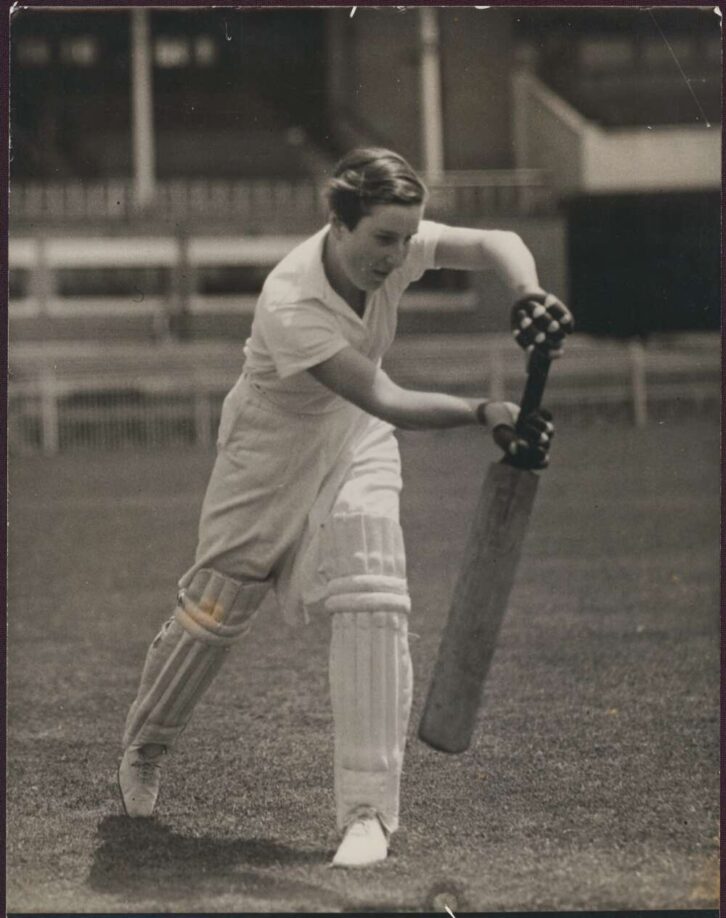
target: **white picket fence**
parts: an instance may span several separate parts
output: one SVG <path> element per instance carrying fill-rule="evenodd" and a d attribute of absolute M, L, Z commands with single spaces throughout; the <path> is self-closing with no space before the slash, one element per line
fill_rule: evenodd
<path fill-rule="evenodd" d="M 240 347 L 220 344 L 168 345 L 158 347 L 131 345 L 80 351 L 77 345 L 48 347 L 27 345 L 11 349 L 11 371 L 8 404 L 8 441 L 11 454 L 42 452 L 50 455 L 76 449 L 154 448 L 182 444 L 208 447 L 214 442 L 223 398 L 241 370 Z M 720 342 L 718 334 L 681 336 L 654 341 L 645 348 L 640 342 L 608 343 L 575 335 L 566 355 L 550 372 L 546 402 L 564 425 L 609 418 L 644 426 L 651 417 L 708 411 L 715 415 L 720 404 Z M 508 336 L 444 335 L 413 335 L 400 338 L 387 356 L 386 367 L 396 381 L 405 386 L 518 400 L 524 379 L 523 357 Z"/>

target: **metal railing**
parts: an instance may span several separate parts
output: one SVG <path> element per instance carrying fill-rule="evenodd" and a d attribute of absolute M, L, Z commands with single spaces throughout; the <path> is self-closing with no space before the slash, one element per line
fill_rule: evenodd
<path fill-rule="evenodd" d="M 28 182 L 13 182 L 10 187 L 9 208 L 11 224 L 22 224 L 42 219 L 57 223 L 81 223 L 90 221 L 118 225 L 140 220 L 169 225 L 207 218 L 239 221 L 249 233 L 258 226 L 263 230 L 271 221 L 282 231 L 291 224 L 306 226 L 319 220 L 323 212 L 318 188 L 314 181 L 193 179 L 160 181 L 156 183 L 153 199 L 148 207 L 138 209 L 135 202 L 134 186 L 130 178 L 110 178 L 98 181 Z"/>
<path fill-rule="evenodd" d="M 201 221 L 233 223 L 244 233 L 289 233 L 306 232 L 320 224 L 326 215 L 319 182 L 315 180 L 187 179 L 157 181 L 151 205 L 140 210 L 136 207 L 132 180 L 124 177 L 93 181 L 72 181 L 52 182 L 13 181 L 10 188 L 9 205 L 11 227 L 38 223 L 79 225 L 94 223 L 121 226 L 142 222 L 148 225 L 171 226 L 197 224 Z M 431 214 L 443 218 L 454 216 L 458 219 L 506 214 L 525 215 L 553 211 L 555 202 L 544 172 L 536 169 L 451 172 L 429 177 Z"/>

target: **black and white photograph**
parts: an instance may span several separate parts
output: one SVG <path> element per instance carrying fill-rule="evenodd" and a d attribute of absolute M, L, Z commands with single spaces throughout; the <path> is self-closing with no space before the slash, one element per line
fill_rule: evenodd
<path fill-rule="evenodd" d="M 6 906 L 7 914 L 473 914 L 672 911 L 716 918 L 719 907 L 722 10 L 700 5 L 401 5 L 30 2 L 8 10 L 8 102 Z"/>

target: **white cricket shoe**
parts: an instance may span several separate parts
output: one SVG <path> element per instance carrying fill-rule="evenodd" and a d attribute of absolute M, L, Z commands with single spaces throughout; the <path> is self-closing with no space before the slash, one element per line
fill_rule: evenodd
<path fill-rule="evenodd" d="M 364 867 L 385 860 L 388 852 L 388 842 L 386 834 L 378 818 L 374 816 L 364 816 L 353 821 L 348 828 L 332 862 L 332 867 Z"/>
<path fill-rule="evenodd" d="M 166 751 L 166 746 L 155 744 L 149 744 L 141 746 L 131 746 L 125 751 L 120 763 L 118 773 L 118 782 L 124 808 L 128 816 L 134 818 L 151 816 L 158 796 L 161 777 L 161 760 Z"/>

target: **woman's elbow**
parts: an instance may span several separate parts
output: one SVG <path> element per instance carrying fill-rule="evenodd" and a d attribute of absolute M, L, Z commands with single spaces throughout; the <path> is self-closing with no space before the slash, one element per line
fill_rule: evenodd
<path fill-rule="evenodd" d="M 501 244 L 503 249 L 515 254 L 529 253 L 529 249 L 520 235 L 514 231 L 504 230 L 499 231 Z"/>
<path fill-rule="evenodd" d="M 400 429 L 408 430 L 416 427 L 406 403 L 406 391 L 391 380 L 382 370 L 377 385 L 371 395 L 368 411 L 380 419 Z"/>

